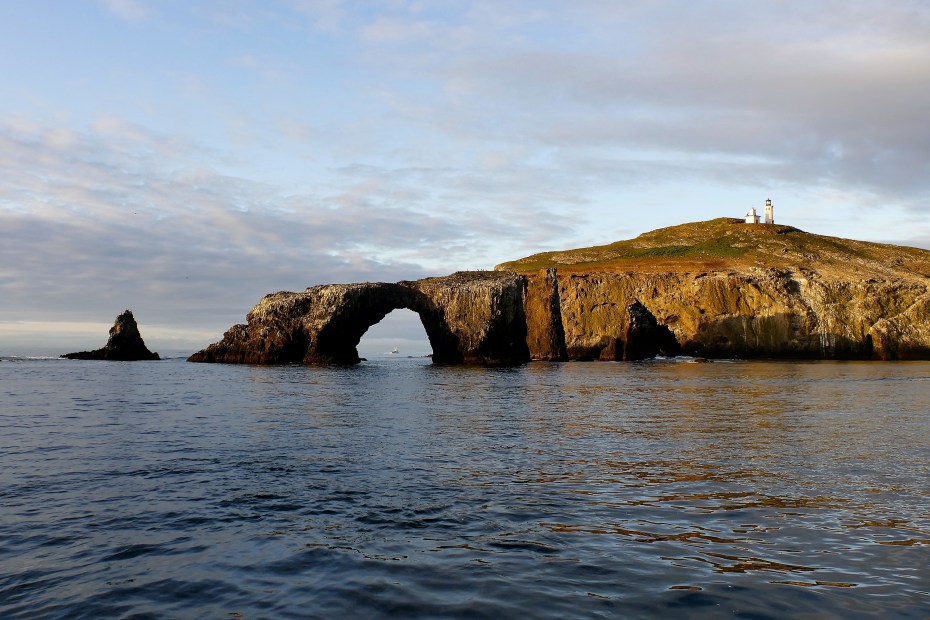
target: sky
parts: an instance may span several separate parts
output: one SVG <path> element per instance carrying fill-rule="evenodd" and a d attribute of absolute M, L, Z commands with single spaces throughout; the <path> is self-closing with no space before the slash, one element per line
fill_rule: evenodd
<path fill-rule="evenodd" d="M 705 0 L 507 0 L 254 0 L 32 0 L 3 3 L 0 37 L 0 355 L 66 351 L 101 347 L 117 314 L 130 307 L 151 350 L 191 352 L 217 340 L 266 293 L 334 282 L 394 281 L 482 268 L 537 252 L 608 243 L 665 226 L 743 214 L 772 198 L 776 220 L 813 233 L 930 248 L 930 4 L 924 0 Z M 396 326 L 378 325 L 372 351 L 424 337 L 415 315 L 396 311 Z"/>

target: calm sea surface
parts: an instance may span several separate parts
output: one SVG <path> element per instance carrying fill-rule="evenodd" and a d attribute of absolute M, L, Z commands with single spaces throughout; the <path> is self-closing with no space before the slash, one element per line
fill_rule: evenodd
<path fill-rule="evenodd" d="M 385 359 L 350 368 L 261 367 L 189 364 L 181 360 L 127 363 L 8 359 L 0 361 L 0 618 L 72 618 L 537 617 L 927 618 L 930 614 L 930 363 L 655 362 L 534 364 L 514 369 L 434 367 L 426 360 Z"/>

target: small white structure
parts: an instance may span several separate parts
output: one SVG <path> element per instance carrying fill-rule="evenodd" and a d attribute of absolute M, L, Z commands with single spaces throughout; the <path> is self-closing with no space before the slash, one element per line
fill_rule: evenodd
<path fill-rule="evenodd" d="M 771 199 L 766 199 L 764 210 L 764 219 L 758 215 L 754 207 L 750 208 L 749 212 L 745 215 L 745 222 L 748 224 L 759 224 L 760 221 L 766 224 L 774 224 L 773 205 Z"/>

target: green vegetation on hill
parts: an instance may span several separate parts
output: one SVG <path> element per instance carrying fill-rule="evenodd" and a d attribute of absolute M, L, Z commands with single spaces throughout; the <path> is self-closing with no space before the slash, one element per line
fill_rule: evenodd
<path fill-rule="evenodd" d="M 632 239 L 599 246 L 562 251 L 545 252 L 501 264 L 497 268 L 526 273 L 548 268 L 576 272 L 599 271 L 668 271 L 738 269 L 753 267 L 829 270 L 853 270 L 861 277 L 885 277 L 891 271 L 904 271 L 919 277 L 930 277 L 930 251 L 912 248 L 843 239 L 811 234 L 789 226 L 777 225 L 749 225 L 738 219 L 720 218 L 712 220 L 685 224 L 651 231 Z"/>

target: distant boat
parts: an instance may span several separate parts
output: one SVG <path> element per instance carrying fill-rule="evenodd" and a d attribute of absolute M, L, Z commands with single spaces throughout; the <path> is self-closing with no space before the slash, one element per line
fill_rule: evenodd
<path fill-rule="evenodd" d="M 390 352 L 390 354 L 398 354 L 399 352 L 398 348 L 394 347 Z"/>

